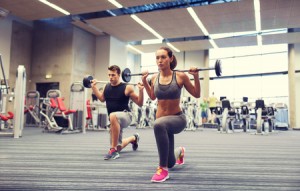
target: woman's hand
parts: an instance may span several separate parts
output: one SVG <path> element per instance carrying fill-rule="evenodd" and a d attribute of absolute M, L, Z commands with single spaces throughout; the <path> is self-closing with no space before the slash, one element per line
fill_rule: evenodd
<path fill-rule="evenodd" d="M 188 73 L 194 76 L 194 78 L 197 78 L 199 76 L 199 72 L 197 68 L 195 67 L 190 67 L 190 69 Z"/>

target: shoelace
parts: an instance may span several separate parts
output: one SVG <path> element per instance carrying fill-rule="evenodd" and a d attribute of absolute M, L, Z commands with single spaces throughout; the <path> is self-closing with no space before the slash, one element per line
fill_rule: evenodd
<path fill-rule="evenodd" d="M 159 175 L 161 174 L 162 170 L 163 169 L 159 167 L 157 170 L 156 174 Z"/>
<path fill-rule="evenodd" d="M 109 154 L 111 154 L 116 151 L 115 149 L 111 148 L 109 152 Z"/>
<path fill-rule="evenodd" d="M 184 152 L 182 147 L 181 149 L 181 152 L 178 159 L 181 160 L 182 160 Z"/>

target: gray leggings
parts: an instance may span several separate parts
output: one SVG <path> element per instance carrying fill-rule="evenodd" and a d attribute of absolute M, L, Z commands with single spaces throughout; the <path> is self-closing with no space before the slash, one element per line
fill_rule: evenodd
<path fill-rule="evenodd" d="M 158 150 L 159 158 L 159 165 L 162 167 L 166 167 L 171 168 L 175 165 L 176 161 L 175 155 L 174 152 L 174 134 L 177 134 L 184 130 L 186 126 L 187 122 L 186 117 L 183 113 L 178 115 L 174 115 L 161 117 L 155 120 L 154 125 L 154 132 L 156 140 Z"/>
<path fill-rule="evenodd" d="M 115 114 L 117 118 L 120 125 L 120 132 L 118 140 L 118 145 L 122 145 L 123 133 L 123 129 L 128 127 L 131 123 L 132 122 L 132 118 L 133 114 L 130 112 L 125 110 L 125 111 L 118 112 L 114 112 L 111 114 Z M 110 142 L 111 144 L 111 140 L 110 138 Z"/>

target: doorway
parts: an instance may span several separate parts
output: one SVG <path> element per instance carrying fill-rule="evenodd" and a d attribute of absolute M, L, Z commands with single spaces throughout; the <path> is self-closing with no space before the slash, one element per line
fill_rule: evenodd
<path fill-rule="evenodd" d="M 43 98 L 45 98 L 47 95 L 48 90 L 52 89 L 56 89 L 59 90 L 59 82 L 50 82 L 48 83 L 36 83 L 36 90 L 40 93 L 40 97 Z"/>

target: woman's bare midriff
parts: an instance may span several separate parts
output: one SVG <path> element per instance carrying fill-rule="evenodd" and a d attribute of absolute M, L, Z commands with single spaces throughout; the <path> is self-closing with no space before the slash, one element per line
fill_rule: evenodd
<path fill-rule="evenodd" d="M 158 100 L 156 116 L 156 118 L 159 118 L 164 116 L 173 115 L 179 113 L 181 111 L 180 104 L 180 99 L 176 99 L 174 100 Z"/>

